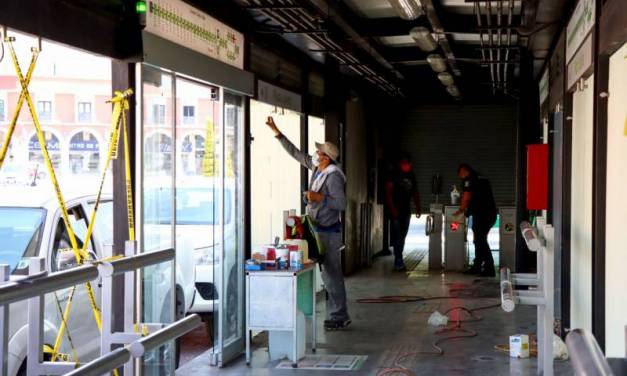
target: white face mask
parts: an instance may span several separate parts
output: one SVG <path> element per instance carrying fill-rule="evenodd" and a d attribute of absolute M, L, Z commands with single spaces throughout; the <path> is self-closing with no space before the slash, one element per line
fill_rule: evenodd
<path fill-rule="evenodd" d="M 314 166 L 315 167 L 319 167 L 320 163 L 319 157 L 316 153 L 316 155 L 312 156 L 312 163 Z"/>

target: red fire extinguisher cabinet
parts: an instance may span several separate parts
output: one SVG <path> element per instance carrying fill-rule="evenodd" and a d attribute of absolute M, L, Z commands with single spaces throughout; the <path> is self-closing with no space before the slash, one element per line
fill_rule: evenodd
<path fill-rule="evenodd" d="M 544 210 L 548 209 L 549 175 L 549 149 L 548 144 L 532 144 L 527 146 L 527 210 Z"/>

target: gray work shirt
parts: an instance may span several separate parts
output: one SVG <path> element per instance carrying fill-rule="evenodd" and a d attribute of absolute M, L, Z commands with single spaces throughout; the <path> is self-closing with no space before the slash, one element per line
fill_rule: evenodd
<path fill-rule="evenodd" d="M 346 179 L 342 172 L 339 170 L 328 175 L 318 193 L 324 194 L 324 200 L 320 203 L 307 203 L 307 213 L 318 225 L 325 226 L 331 226 L 337 224 L 340 220 L 340 214 L 346 207 L 345 185 Z M 313 171 L 312 178 L 309 184 L 310 189 L 318 171 L 317 167 L 313 163 L 312 156 L 302 152 L 283 135 L 277 137 L 285 150 L 302 165 Z"/>

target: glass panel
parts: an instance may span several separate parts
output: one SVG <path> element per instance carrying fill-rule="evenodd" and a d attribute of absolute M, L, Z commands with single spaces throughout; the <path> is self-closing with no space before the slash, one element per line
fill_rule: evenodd
<path fill-rule="evenodd" d="M 283 211 L 293 209 L 300 213 L 301 201 L 301 188 L 300 164 L 285 152 L 265 123 L 268 116 L 273 116 L 277 125 L 286 137 L 298 147 L 300 143 L 300 114 L 251 100 L 251 129 L 254 139 L 251 148 L 251 171 L 253 184 L 251 193 L 252 217 L 252 247 L 272 242 L 274 237 L 283 235 Z"/>
<path fill-rule="evenodd" d="M 223 357 L 222 361 L 226 363 L 231 354 L 241 351 L 241 341 L 243 341 L 243 290 L 243 262 L 244 258 L 243 235 L 243 194 L 242 190 L 243 178 L 243 164 L 242 160 L 243 142 L 243 97 L 232 94 L 224 93 L 224 161 L 225 167 L 223 197 L 224 244 L 223 251 L 224 255 L 223 268 L 223 297 L 221 333 L 222 337 Z"/>
<path fill-rule="evenodd" d="M 143 251 L 147 252 L 174 247 L 174 213 L 172 209 L 173 197 L 172 188 L 173 184 L 172 141 L 174 122 L 173 114 L 174 104 L 172 75 L 143 65 L 142 101 L 143 109 L 143 206 L 143 226 L 142 237 Z M 169 323 L 174 321 L 173 293 L 172 289 L 173 267 L 172 263 L 164 263 L 143 269 L 142 278 L 142 322 Z M 144 358 L 143 375 L 157 375 L 172 374 L 174 367 L 174 345 L 168 344 L 147 354 Z"/>
<path fill-rule="evenodd" d="M 220 238 L 222 221 L 219 212 L 220 168 L 221 153 L 219 153 L 221 142 L 219 126 L 221 110 L 219 99 L 211 94 L 219 89 L 177 77 L 176 83 L 177 111 L 176 140 L 177 149 L 176 204 L 177 283 L 182 287 L 182 294 L 177 299 L 183 306 L 176 309 L 180 316 L 184 315 L 185 308 L 201 314 L 211 314 L 218 294 L 214 278 L 214 261 L 219 259 L 220 252 L 215 251 L 221 246 Z"/>

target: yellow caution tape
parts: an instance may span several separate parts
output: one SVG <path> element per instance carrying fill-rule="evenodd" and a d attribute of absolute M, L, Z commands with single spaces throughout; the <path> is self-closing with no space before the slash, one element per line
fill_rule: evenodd
<path fill-rule="evenodd" d="M 133 94 L 133 90 L 129 89 L 123 92 L 116 91 L 115 96 L 110 102 L 114 104 L 112 116 L 110 143 L 95 202 L 91 213 L 88 227 L 85 239 L 90 239 L 92 234 L 96 218 L 109 165 L 112 159 L 117 158 L 120 128 L 121 123 L 125 125 L 126 112 L 129 108 L 128 98 Z M 130 171 L 129 152 L 127 142 L 126 131 L 125 134 L 125 158 L 128 166 L 126 174 L 127 188 L 127 206 L 130 206 L 130 210 L 128 210 L 129 234 L 133 236 L 132 241 L 134 238 L 134 231 L 131 231 L 134 227 L 132 207 L 132 189 L 129 194 L 128 188 L 130 180 Z M 55 344 L 54 355 L 60 350 L 61 339 L 64 333 L 65 327 L 62 322 L 62 326 L 58 332 Z M 95 313 L 97 309 L 97 322 L 99 330 L 102 331 L 101 327 L 100 314 L 95 301 L 90 297 L 90 303 Z M 64 313 L 65 321 L 69 317 L 71 300 L 69 300 Z M 104 262 L 122 258 L 122 256 L 115 256 L 102 260 L 98 262 Z M 81 252 L 85 253 L 87 249 L 88 241 L 83 244 Z"/>
<path fill-rule="evenodd" d="M 45 136 L 40 123 L 28 88 L 36 65 L 40 50 L 39 48 L 33 48 L 31 59 L 27 73 L 24 77 L 13 46 L 13 39 L 8 38 L 4 41 L 8 43 L 11 57 L 21 88 L 21 92 L 2 147 L 0 151 L 0 169 L 5 160 L 23 103 L 26 102 L 35 127 L 37 136 L 44 159 L 70 241 L 73 253 L 78 264 L 82 264 L 85 260 L 100 200 L 108 166 L 112 158 L 117 158 L 120 127 L 120 121 L 123 125 L 125 141 L 125 167 L 129 231 L 129 239 L 134 240 L 134 226 L 132 192 L 132 184 L 130 174 L 130 156 L 126 123 L 126 112 L 129 108 L 128 98 L 134 93 L 131 89 L 121 92 L 116 92 L 114 97 L 111 101 L 114 105 L 110 146 L 99 187 L 95 204 L 90 219 L 86 240 L 80 250 L 69 219 L 69 213 L 47 148 Z M 50 352 L 52 360 L 69 360 L 69 356 L 59 353 L 63 335 L 67 328 L 67 322 L 77 286 L 73 286 L 65 308 L 62 313 L 58 304 L 62 320 L 53 349 L 48 346 L 44 351 Z M 102 331 L 101 314 L 96 302 L 95 295 L 90 283 L 85 283 L 91 308 L 100 333 Z M 74 352 L 74 346 L 68 331 L 68 338 Z M 121 258 L 119 255 L 105 260 L 99 262 Z M 75 354 L 75 361 L 78 362 L 78 358 Z M 117 375 L 117 369 L 113 374 Z"/>

